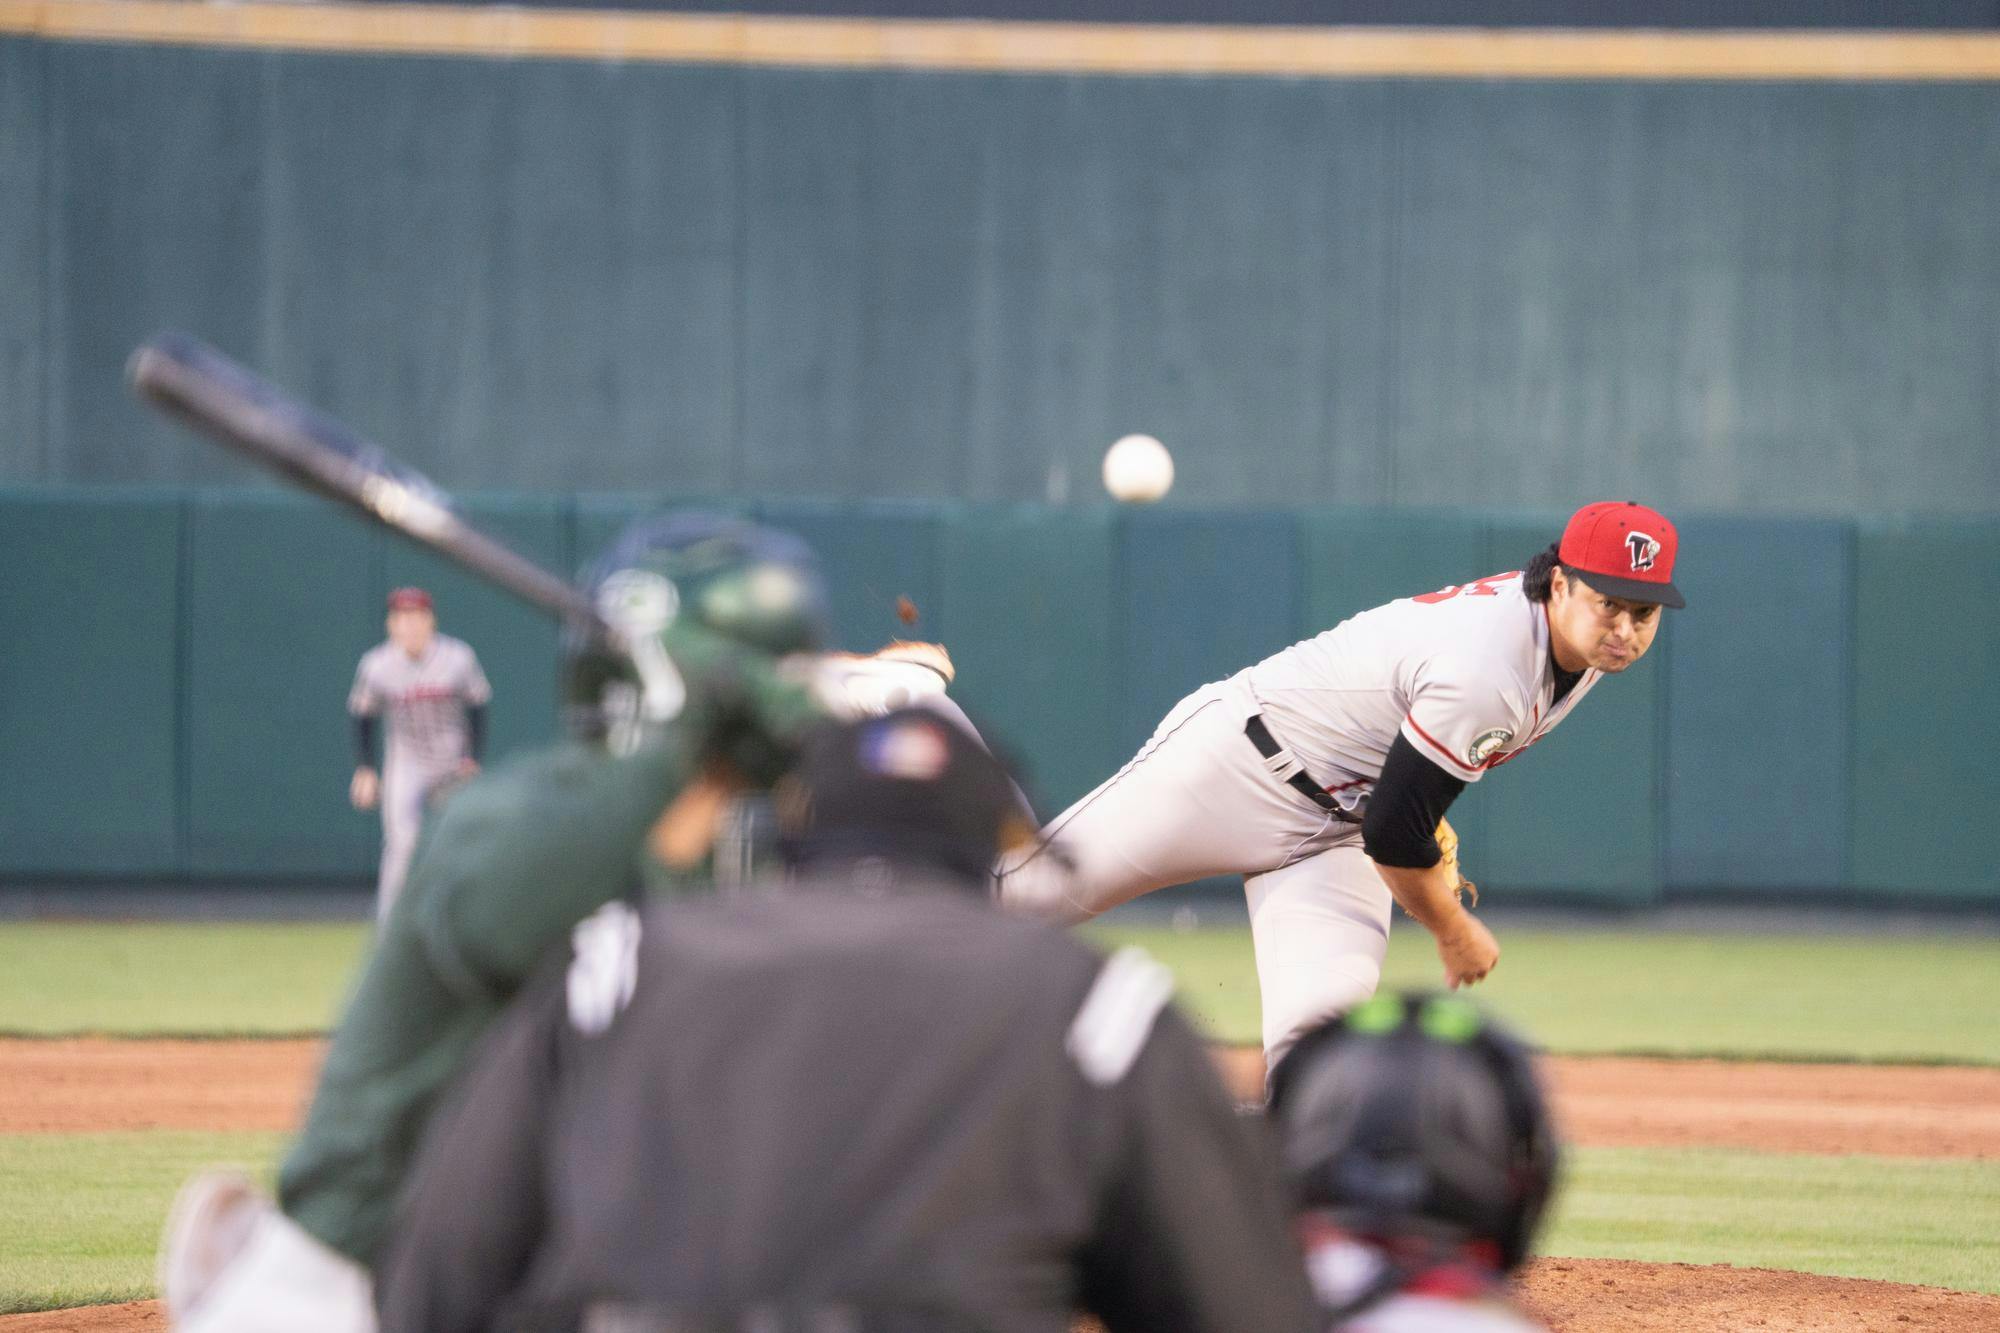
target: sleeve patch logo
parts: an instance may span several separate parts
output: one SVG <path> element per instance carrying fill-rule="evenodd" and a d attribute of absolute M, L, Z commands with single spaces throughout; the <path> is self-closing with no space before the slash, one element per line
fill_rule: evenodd
<path fill-rule="evenodd" d="M 1513 738 L 1513 732 L 1505 728 L 1495 728 L 1483 732 L 1476 736 L 1467 750 L 1467 759 L 1472 766 L 1478 767 Z"/>

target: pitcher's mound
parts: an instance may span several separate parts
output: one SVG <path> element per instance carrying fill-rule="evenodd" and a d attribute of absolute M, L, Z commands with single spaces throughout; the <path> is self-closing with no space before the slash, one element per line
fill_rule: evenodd
<path fill-rule="evenodd" d="M 1558 1333 L 1812 1333 L 1835 1330 L 1923 1330 L 1927 1333 L 1987 1333 L 2000 1328 L 2000 1296 L 1776 1270 L 1589 1259 L 1547 1258 L 1530 1263 L 1519 1284 L 1527 1304 Z"/>

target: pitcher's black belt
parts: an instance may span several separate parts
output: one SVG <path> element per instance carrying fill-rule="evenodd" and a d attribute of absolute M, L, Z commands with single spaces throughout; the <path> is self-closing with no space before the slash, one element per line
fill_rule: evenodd
<path fill-rule="evenodd" d="M 1331 795 L 1318 785 L 1301 769 L 1284 780 L 1314 803 L 1345 822 L 1354 822 L 1353 816 L 1341 808 Z M 1244 729 L 1245 735 L 1262 756 L 1269 759 L 1284 753 L 1283 748 L 1276 740 L 1259 714 L 1253 714 L 1247 719 Z"/>

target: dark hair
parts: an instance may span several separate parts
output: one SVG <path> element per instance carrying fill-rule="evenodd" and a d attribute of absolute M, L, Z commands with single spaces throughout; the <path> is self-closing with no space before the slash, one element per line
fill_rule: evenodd
<path fill-rule="evenodd" d="M 1547 603 L 1551 596 L 1552 573 L 1560 563 L 1559 544 L 1552 542 L 1547 548 L 1533 556 L 1524 568 L 1522 584 L 1523 593 L 1531 603 Z"/>

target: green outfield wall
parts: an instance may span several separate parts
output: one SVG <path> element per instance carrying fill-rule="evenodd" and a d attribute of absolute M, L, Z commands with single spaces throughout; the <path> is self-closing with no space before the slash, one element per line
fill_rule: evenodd
<path fill-rule="evenodd" d="M 1488 887 L 1582 902 L 1637 904 L 1724 892 L 2000 905 L 1985 816 L 2000 718 L 1984 701 L 2000 660 L 1989 590 L 2000 580 L 2000 520 L 1826 520 L 1696 516 L 1685 519 L 1678 581 L 1689 597 L 1644 663 L 1601 688 L 1553 737 L 1473 788 L 1453 812 Z M 558 650 L 552 627 L 503 597 L 314 501 L 241 490 L 37 487 L 0 493 L 0 879 L 296 880 L 366 876 L 376 827 L 344 804 L 351 761 L 343 701 L 357 657 L 378 639 L 385 589 L 414 581 L 436 593 L 444 628 L 476 646 L 496 687 L 491 726 L 497 756 L 553 734 Z M 830 571 L 840 643 L 859 650 L 908 632 L 948 642 L 962 668 L 957 696 L 1025 767 L 1045 811 L 1068 801 L 1117 768 L 1179 695 L 1380 601 L 1519 566 L 1560 527 L 1561 511 L 1217 510 L 904 503 L 722 503 L 809 536 Z M 568 568 L 663 496 L 509 494 L 467 501 L 473 519 L 553 567 Z M 905 595 L 922 615 L 912 631 L 895 614 Z"/>
<path fill-rule="evenodd" d="M 851 499 L 1085 502 L 1111 439 L 1147 430 L 1175 449 L 1181 496 L 1193 504 L 1535 507 L 1559 496 L 1637 495 L 1670 509 L 1819 514 L 2000 512 L 2000 87 L 1988 63 L 1809 80 L 1730 63 L 1621 77 L 1423 78 L 1423 41 L 1396 76 L 1239 74 L 834 67 L 413 53 L 0 36 L 0 483 L 212 484 L 236 479 L 230 463 L 142 413 L 119 386 L 130 348 L 161 326 L 188 327 L 382 438 L 453 488 L 547 492 L 647 489 Z M 172 23 L 228 24 L 235 7 L 166 5 Z M 293 26 L 339 21 L 343 6 L 282 6 Z M 1905 51 L 1878 33 L 1852 49 Z M 565 35 L 607 20 L 568 14 Z"/>

